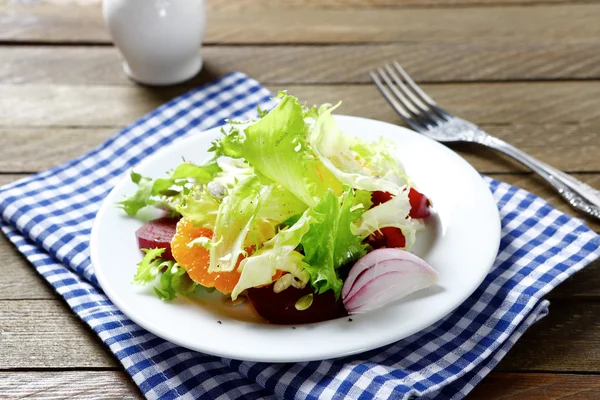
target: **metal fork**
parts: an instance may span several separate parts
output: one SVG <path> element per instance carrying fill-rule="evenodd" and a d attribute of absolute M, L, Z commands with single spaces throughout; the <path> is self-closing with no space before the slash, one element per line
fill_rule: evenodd
<path fill-rule="evenodd" d="M 488 134 L 474 124 L 463 119 L 454 116 L 444 110 L 416 84 L 398 63 L 394 61 L 393 66 L 387 65 L 369 73 L 372 80 L 388 102 L 406 123 L 411 128 L 435 140 L 442 142 L 468 142 L 477 143 L 498 150 L 526 166 L 538 174 L 554 188 L 572 207 L 589 215 L 600 219 L 600 191 L 549 165 L 539 160 L 496 137 Z"/>

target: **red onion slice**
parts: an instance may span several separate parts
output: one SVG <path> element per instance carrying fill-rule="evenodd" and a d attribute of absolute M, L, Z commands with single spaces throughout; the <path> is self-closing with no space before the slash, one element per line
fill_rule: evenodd
<path fill-rule="evenodd" d="M 350 313 L 361 313 L 373 310 L 413 293 L 433 285 L 438 280 L 438 273 L 424 261 L 415 255 L 399 249 L 384 248 L 372 251 L 357 261 L 351 269 L 342 289 L 342 297 L 345 308 Z"/>

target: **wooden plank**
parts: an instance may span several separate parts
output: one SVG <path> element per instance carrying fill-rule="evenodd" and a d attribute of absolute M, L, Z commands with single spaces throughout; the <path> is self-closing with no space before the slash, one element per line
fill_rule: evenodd
<path fill-rule="evenodd" d="M 208 0 L 207 4 L 210 9 L 228 10 L 235 11 L 256 8 L 281 8 L 285 7 L 320 8 L 381 8 L 420 7 L 443 6 L 448 7 L 460 5 L 496 6 L 517 5 L 570 4 L 595 2 L 595 0 L 588 1 L 584 0 L 330 0 L 325 3 L 319 0 L 280 0 L 276 2 L 268 0 L 245 0 L 233 2 L 226 0 Z"/>
<path fill-rule="evenodd" d="M 476 123 L 485 124 L 507 125 L 526 124 L 542 126 L 549 124 L 581 124 L 592 131 L 584 134 L 584 140 L 591 144 L 598 143 L 598 132 L 593 124 L 600 124 L 600 108 L 596 105 L 600 94 L 600 82 L 542 82 L 443 84 L 427 84 L 422 87 L 443 106 L 453 113 Z M 110 127 L 126 125 L 170 99 L 189 90 L 186 86 L 163 88 L 153 88 L 131 85 L 17 85 L 5 84 L 0 86 L 0 127 Z M 394 123 L 400 122 L 399 118 L 373 85 L 354 84 L 350 85 L 291 85 L 266 85 L 273 92 L 286 89 L 308 104 L 343 101 L 338 113 L 373 118 Z"/>
<path fill-rule="evenodd" d="M 600 151 L 600 146 L 594 144 L 590 147 L 570 145 L 563 146 L 559 145 L 543 145 L 538 142 L 529 141 L 518 146 L 522 150 L 560 169 L 571 172 L 598 171 L 599 161 L 593 154 Z M 449 147 L 456 151 L 478 170 L 483 173 L 524 172 L 529 172 L 526 168 L 496 151 L 482 147 L 478 145 L 456 144 L 451 144 Z M 486 129 L 491 133 L 495 134 L 499 137 L 503 137 L 505 130 L 493 127 Z M 538 129 L 535 127 L 531 127 L 532 131 Z M 519 130 L 515 127 L 514 132 Z M 513 128 L 508 126 L 507 130 Z"/>
<path fill-rule="evenodd" d="M 0 149 L 0 171 L 13 173 L 22 172 L 34 172 L 47 169 L 84 154 L 118 132 L 120 128 L 0 128 L 0 142 L 4 144 Z M 514 144 L 523 150 L 564 170 L 571 171 L 600 171 L 600 158 L 596 157 L 600 149 L 600 143 L 595 143 L 593 130 L 600 130 L 582 125 L 572 125 L 550 124 L 541 126 L 526 124 L 503 126 L 484 125 L 484 129 Z M 527 172 L 526 168 L 492 150 L 476 145 L 459 144 L 450 146 L 480 171 L 484 173 L 515 172 Z M 591 181 L 593 185 L 600 187 L 600 182 Z"/>
<path fill-rule="evenodd" d="M 206 0 L 206 6 L 209 11 L 215 10 L 242 11 L 250 9 L 275 8 L 333 8 L 387 8 L 423 6 L 429 7 L 434 6 L 479 5 L 533 5 L 591 3 L 598 0 L 330 0 L 325 3 L 318 0 L 280 0 L 276 2 L 265 0 L 240 0 L 233 2 L 226 0 Z M 37 4 L 44 3 L 65 6 L 98 5 L 102 0 L 35 0 Z M 15 4 L 21 4 L 26 5 L 31 4 L 31 0 L 0 0 L 0 5 Z"/>
<path fill-rule="evenodd" d="M 550 307 L 550 314 L 530 328 L 508 353 L 498 366 L 496 371 L 529 371 L 600 372 L 600 303 L 596 302 L 562 301 L 554 301 Z"/>
<path fill-rule="evenodd" d="M 75 399 L 96 400 L 109 398 L 130 399 L 142 399 L 139 391 L 124 372 L 110 371 L 95 371 L 27 372 L 0 372 L 0 391 L 9 398 L 28 398 L 60 400 Z M 568 398 L 575 400 L 600 398 L 600 375 L 553 374 L 543 373 L 497 373 L 491 372 L 474 390 L 467 398 L 471 399 L 500 400 L 532 400 L 536 399 L 553 400 Z"/>
<path fill-rule="evenodd" d="M 600 112 L 596 104 L 600 90 L 600 82 L 536 82 L 534 83 L 485 83 L 422 85 L 423 89 L 429 94 L 442 106 L 454 114 L 476 123 L 514 124 L 527 123 L 539 125 L 557 122 L 566 123 L 591 123 L 600 121 Z M 271 90 L 287 88 L 289 93 L 295 94 L 309 104 L 343 101 L 338 113 L 367 117 L 390 122 L 400 122 L 399 118 L 383 99 L 374 85 L 315 86 L 311 85 L 300 86 L 288 85 L 284 87 L 271 85 Z"/>
<path fill-rule="evenodd" d="M 206 46 L 201 52 L 205 61 L 205 72 L 186 84 L 193 85 L 205 82 L 208 76 L 221 76 L 233 70 L 240 70 L 266 84 L 323 83 L 370 83 L 368 72 L 392 60 L 399 60 L 417 81 L 432 82 L 574 79 L 600 79 L 600 55 L 597 39 L 569 43 L 555 42 L 530 43 L 524 42 L 505 44 L 472 42 L 463 44 L 407 43 L 361 45 L 289 46 Z M 0 46 L 0 59 L 4 60 L 0 73 L 0 83 L 103 84 L 130 84 L 129 80 L 122 71 L 119 53 L 114 47 L 50 46 Z"/>
<path fill-rule="evenodd" d="M 8 174 L 0 173 L 0 186 L 10 183 L 17 180 L 25 177 L 29 175 L 27 174 Z M 6 172 L 1 170 L 0 168 L 0 172 Z"/>
<path fill-rule="evenodd" d="M 9 399 L 35 398 L 41 400 L 68 400 L 135 399 L 143 399 L 142 395 L 126 373 L 119 371 L 68 371 L 56 372 L 24 371 L 14 372 L 0 372 L 0 392 L 4 398 Z"/>
<path fill-rule="evenodd" d="M 600 398 L 600 375 L 592 375 L 556 374 L 542 373 L 491 373 L 466 397 L 470 400 L 482 399 L 489 400 L 553 400 L 566 399 L 579 400 Z"/>
<path fill-rule="evenodd" d="M 0 149 L 0 171 L 11 172 L 33 172 L 46 169 L 76 157 L 92 149 L 117 132 L 119 128 L 93 129 L 84 128 L 80 129 L 12 129 L 0 129 L 0 138 L 6 145 Z M 513 143 L 521 149 L 566 171 L 600 171 L 600 161 L 597 157 L 600 146 L 587 140 L 586 130 L 570 127 L 553 126 L 541 127 L 525 125 L 502 127 L 488 127 L 484 126 L 487 130 Z M 526 168 L 495 151 L 476 145 L 457 144 L 450 146 L 482 173 L 527 172 Z M 532 132 L 531 137 L 519 137 L 518 133 Z M 592 186 L 600 186 L 598 182 L 592 181 Z M 569 133 L 573 133 L 573 140 L 569 140 Z M 59 147 L 55 143 L 65 143 Z M 539 132 L 547 136 L 535 134 Z"/>
<path fill-rule="evenodd" d="M 29 176 L 29 174 L 17 174 L 7 173 L 1 169 L 0 170 L 0 187 L 18 180 L 23 178 Z"/>
<path fill-rule="evenodd" d="M 600 16 L 600 5 L 596 4 L 554 5 L 469 8 L 469 7 L 421 9 L 407 9 L 388 8 L 383 12 L 377 9 L 253 8 L 238 13 L 216 8 L 209 11 L 205 40 L 206 44 L 223 43 L 234 44 L 247 43 L 363 43 L 386 42 L 424 42 L 463 43 L 475 41 L 497 43 L 570 41 L 599 37 L 600 27 L 597 21 Z M 0 4 L 0 20 L 4 24 L 0 34 L 0 41 L 25 42 L 110 43 L 98 4 L 59 6 L 53 3 L 44 2 L 8 3 Z"/>
<path fill-rule="evenodd" d="M 568 279 L 548 294 L 547 298 L 551 300 L 578 300 L 583 299 L 596 301 L 600 300 L 600 259 L 598 259 Z M 589 222 L 588 225 L 592 225 L 597 233 L 600 231 L 599 225 L 596 221 L 595 225 Z"/>
<path fill-rule="evenodd" d="M 117 361 L 104 347 L 100 340 L 68 307 L 63 301 L 55 300 L 24 300 L 8 301 L 0 301 L 0 327 L 2 346 L 0 354 L 0 369 L 31 368 L 102 368 L 107 367 L 114 368 L 120 365 Z"/>
<path fill-rule="evenodd" d="M 0 139 L 8 145 L 0 147 L 0 171 L 31 171 L 45 168 L 78 155 L 100 143 L 121 127 L 134 121 L 164 102 L 185 91 L 186 87 L 159 89 L 122 85 L 71 86 L 67 85 L 0 85 Z M 423 85 L 443 106 L 460 116 L 482 125 L 484 129 L 559 168 L 570 171 L 600 171 L 600 160 L 597 156 L 600 149 L 600 110 L 597 106 L 597 100 L 600 96 L 600 82 L 563 82 L 559 83 L 509 83 L 500 85 L 491 83 Z M 286 88 L 310 104 L 344 100 L 340 113 L 377 119 L 393 123 L 402 123 L 372 85 L 296 85 L 268 86 L 274 91 Z M 495 152 L 463 145 L 453 147 L 464 153 L 474 166 L 483 172 L 527 171 L 523 167 L 507 162 Z M 65 130 L 72 127 L 81 127 L 74 130 Z M 52 143 L 63 143 L 60 147 Z"/>
<path fill-rule="evenodd" d="M 189 87 L 174 87 L 155 89 L 139 86 L 115 86 L 107 85 L 103 86 L 27 85 L 0 85 L 0 125 L 27 126 L 68 126 L 97 127 L 126 125 L 181 93 L 188 91 Z M 30 103 L 33 97 L 38 99 Z"/>
<path fill-rule="evenodd" d="M 3 350 L 0 354 L 0 369 L 31 368 L 93 368 L 117 367 L 117 362 L 84 324 L 66 308 L 62 301 L 54 300 L 22 300 L 20 301 L 0 301 L 0 325 L 2 329 Z M 549 316 L 533 326 L 517 343 L 498 367 L 498 371 L 513 371 L 600 372 L 600 302 L 554 301 Z"/>
<path fill-rule="evenodd" d="M 17 3 L 9 0 L 4 0 L 0 5 L 0 20 L 3 28 L 0 34 L 0 41 L 16 41 L 20 42 L 35 41 L 50 42 L 54 41 L 69 42 L 94 42 L 99 43 L 106 42 L 110 39 L 102 19 L 102 15 L 99 4 L 83 5 L 78 3 L 62 5 L 54 2 L 31 2 L 21 1 Z"/>

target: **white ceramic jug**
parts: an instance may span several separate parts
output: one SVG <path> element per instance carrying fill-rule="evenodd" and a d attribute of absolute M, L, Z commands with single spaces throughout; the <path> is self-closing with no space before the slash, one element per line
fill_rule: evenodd
<path fill-rule="evenodd" d="M 199 53 L 203 37 L 206 18 L 204 0 L 103 0 L 103 15 L 109 31 L 115 44 L 121 52 L 125 60 L 123 65 L 125 73 L 138 82 L 151 85 L 166 85 L 179 83 L 196 75 L 202 66 L 202 60 Z"/>

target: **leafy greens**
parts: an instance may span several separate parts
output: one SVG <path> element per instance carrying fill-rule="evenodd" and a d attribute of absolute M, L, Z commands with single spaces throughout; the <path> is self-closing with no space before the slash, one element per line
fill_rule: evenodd
<path fill-rule="evenodd" d="M 205 164 L 181 163 L 168 177 L 151 180 L 132 171 L 131 178 L 138 188 L 136 192 L 118 204 L 127 214 L 134 215 L 144 207 L 150 205 L 162 208 L 188 219 L 197 227 L 210 229 L 214 236 L 197 238 L 188 244 L 203 246 L 210 254 L 208 268 L 209 273 L 239 271 L 240 278 L 231 295 L 233 300 L 246 289 L 270 284 L 281 275 L 279 287 L 311 285 L 317 294 L 332 290 L 339 299 L 343 283 L 340 277 L 340 269 L 366 254 L 369 248 L 364 239 L 386 227 L 398 227 L 406 238 L 406 249 L 414 243 L 415 233 L 421 225 L 409 216 L 410 206 L 408 191 L 413 184 L 393 155 L 393 145 L 383 140 L 372 143 L 342 133 L 331 114 L 337 107 L 325 106 L 306 108 L 294 97 L 280 92 L 278 105 L 271 112 L 259 111 L 259 119 L 241 122 L 231 121 L 211 147 L 213 158 Z M 164 299 L 172 299 L 178 294 L 191 294 L 197 286 L 176 262 L 163 260 L 160 249 L 147 250 L 134 279 L 139 284 L 154 282 L 160 275 L 160 287 L 155 288 L 157 295 Z M 374 192 L 388 192 L 392 197 L 390 201 L 374 206 L 371 200 Z"/>

